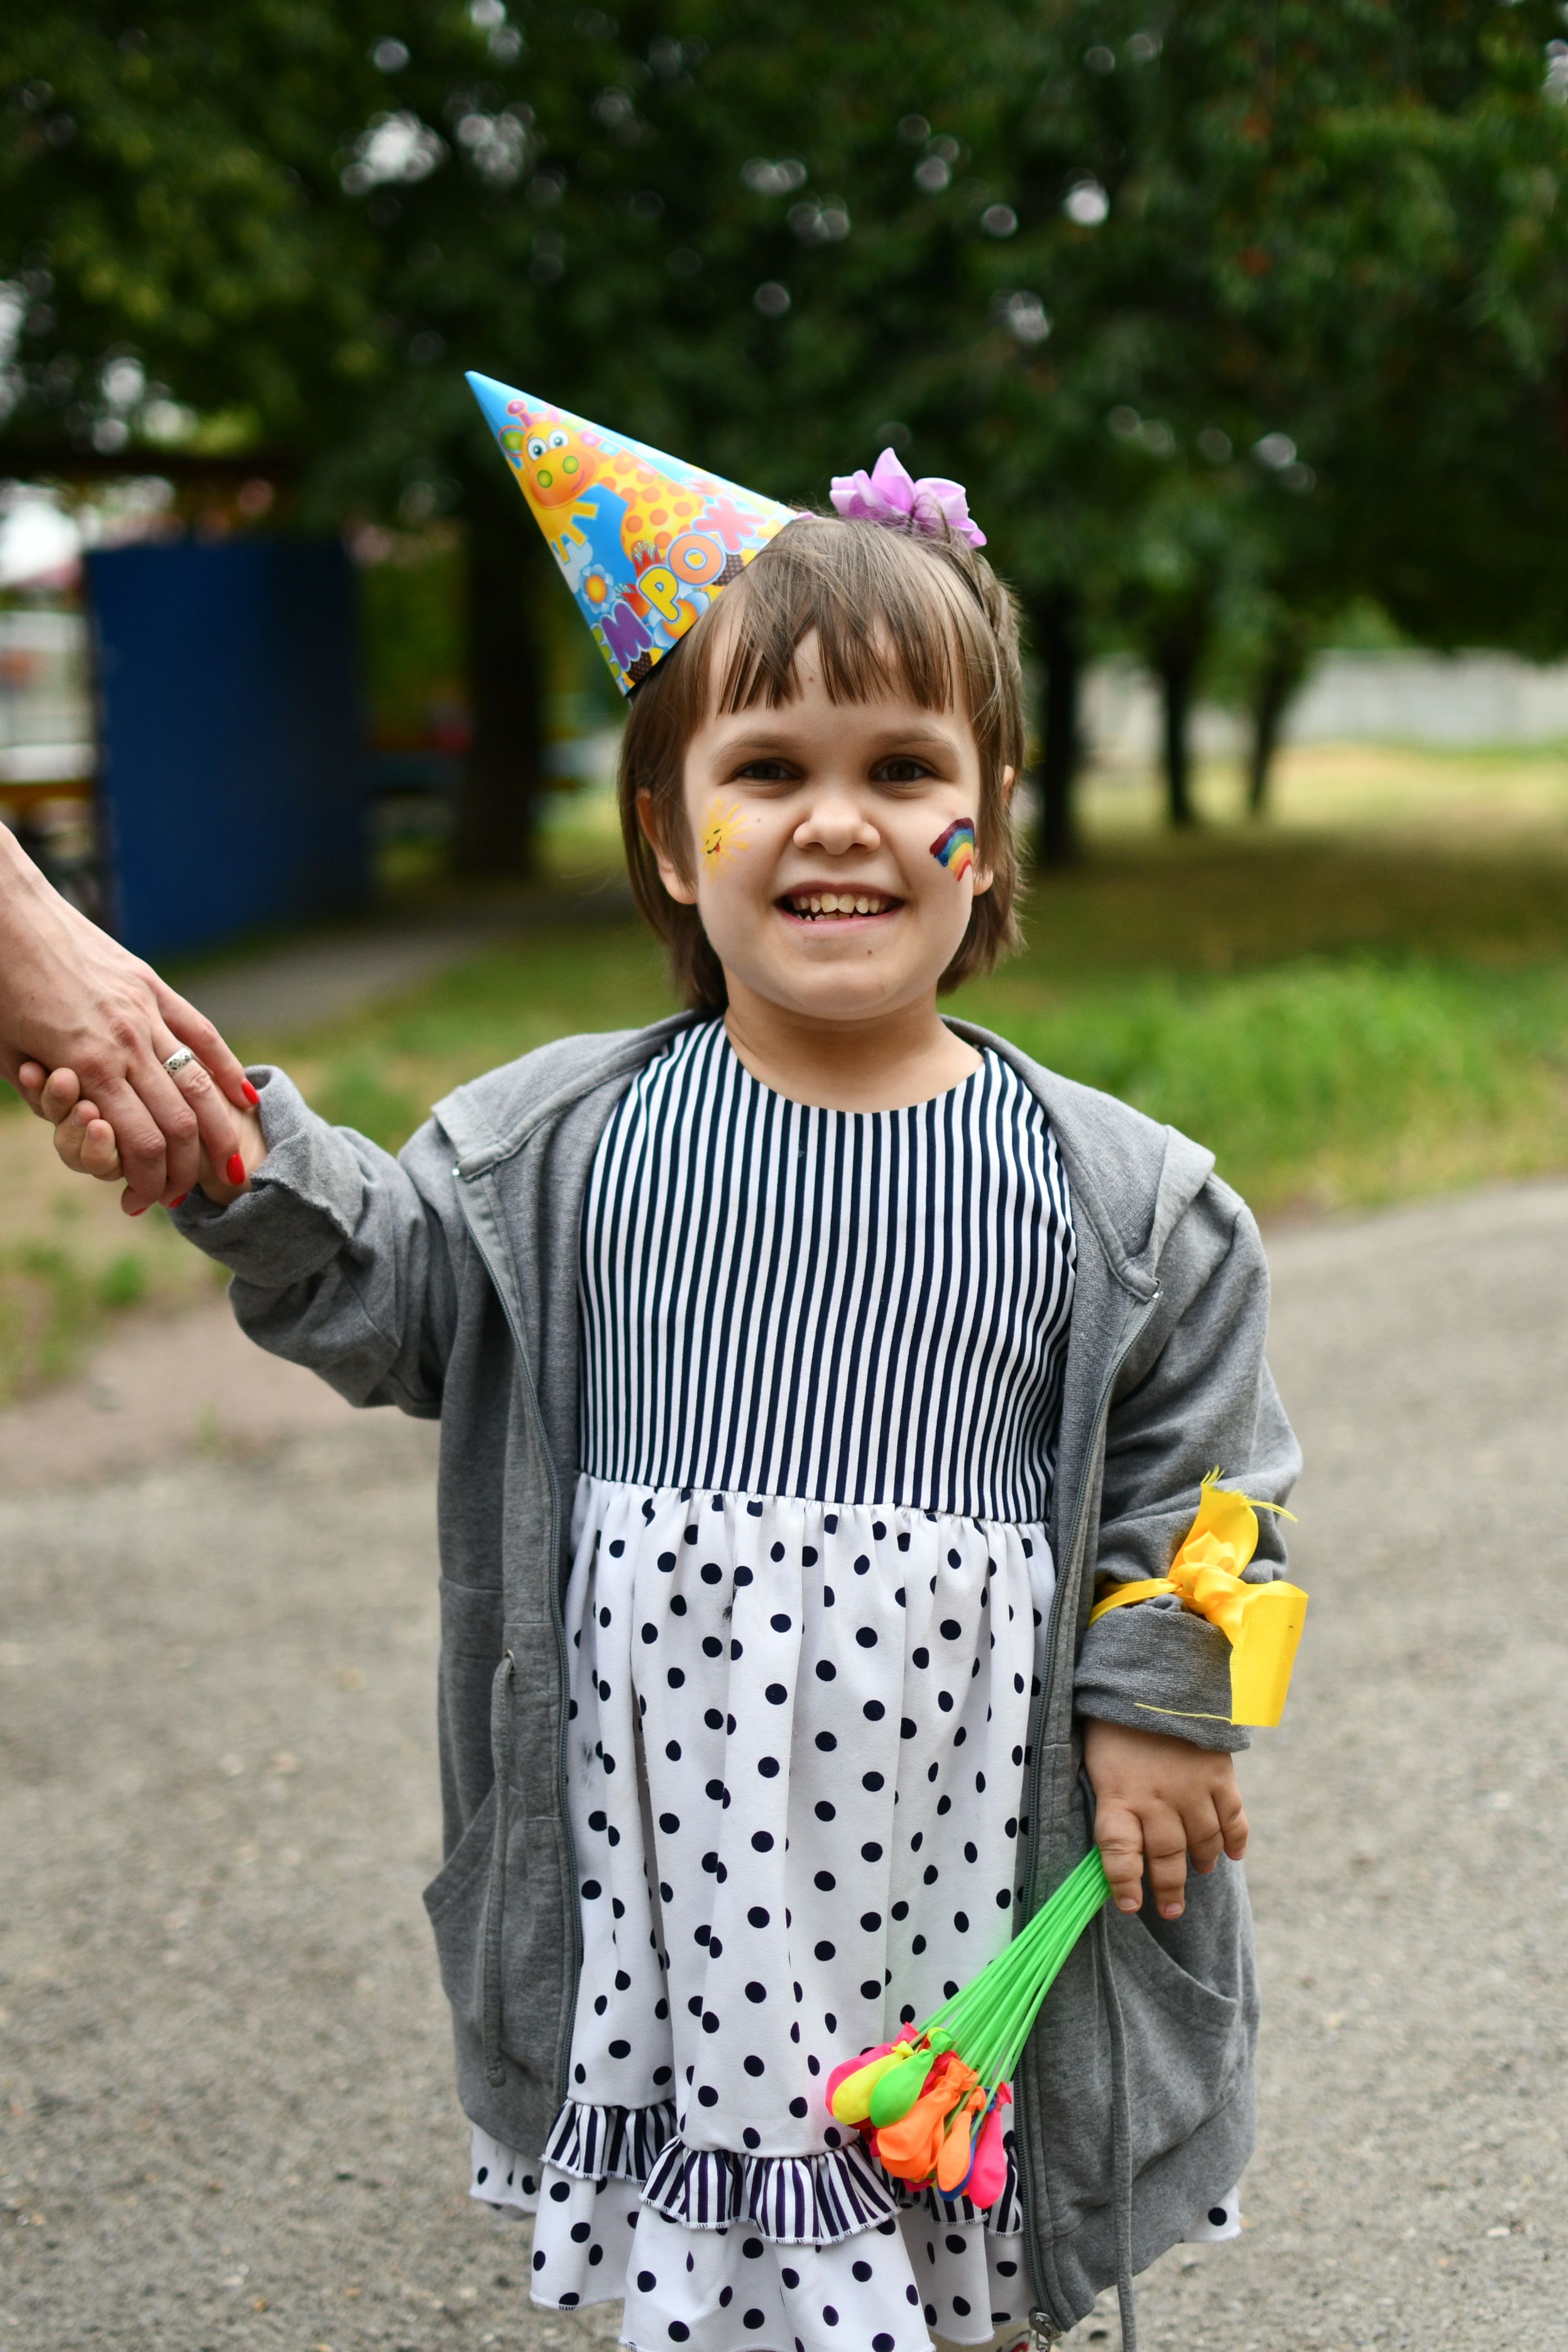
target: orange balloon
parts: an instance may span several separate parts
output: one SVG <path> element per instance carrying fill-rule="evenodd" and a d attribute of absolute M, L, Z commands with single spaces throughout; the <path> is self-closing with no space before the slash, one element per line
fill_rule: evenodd
<path fill-rule="evenodd" d="M 954 2193 L 970 2169 L 973 2154 L 972 2119 L 984 2105 L 984 2092 L 978 2087 L 971 2092 L 950 2120 L 937 2157 L 935 2180 L 940 2190 L 948 2195 Z"/>

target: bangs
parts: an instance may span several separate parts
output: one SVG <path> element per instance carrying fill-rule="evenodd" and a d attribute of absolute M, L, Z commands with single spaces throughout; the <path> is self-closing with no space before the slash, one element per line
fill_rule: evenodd
<path fill-rule="evenodd" d="M 938 712 L 964 708 L 976 719 L 973 688 L 983 681 L 982 702 L 995 691 L 995 648 L 982 608 L 942 558 L 921 562 L 920 542 L 895 538 L 881 525 L 848 529 L 840 521 L 808 515 L 789 525 L 729 593 L 713 626 L 693 648 L 697 686 L 707 707 L 723 714 L 787 703 L 798 695 L 797 656 L 804 641 L 816 635 L 824 690 L 839 706 L 900 698 Z"/>
<path fill-rule="evenodd" d="M 789 704 L 800 695 L 799 649 L 814 637 L 824 692 L 838 707 L 897 701 L 967 717 L 978 755 L 981 796 L 975 814 L 976 856 L 993 875 L 991 888 L 975 898 L 965 939 L 940 985 L 950 989 L 1018 944 L 1013 904 L 1017 875 L 1005 780 L 1023 769 L 1024 733 L 1016 606 L 983 556 L 963 541 L 826 515 L 802 514 L 778 532 L 635 690 L 621 749 L 619 814 L 637 905 L 665 941 L 677 990 L 695 1010 L 721 1011 L 727 1000 L 723 974 L 694 909 L 667 895 L 637 814 L 640 796 L 678 870 L 689 877 L 694 851 L 683 803 L 685 751 L 710 717 Z"/>

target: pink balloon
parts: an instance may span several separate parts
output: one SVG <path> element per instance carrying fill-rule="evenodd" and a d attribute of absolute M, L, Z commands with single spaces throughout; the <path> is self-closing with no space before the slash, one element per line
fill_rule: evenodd
<path fill-rule="evenodd" d="M 980 2133 L 972 2167 L 963 2192 L 978 2210 L 987 2210 L 1001 2194 L 1005 2183 L 1006 2165 L 1003 2108 L 1012 2102 L 1008 2085 L 1000 2085 L 995 2102 L 987 2115 Z"/>

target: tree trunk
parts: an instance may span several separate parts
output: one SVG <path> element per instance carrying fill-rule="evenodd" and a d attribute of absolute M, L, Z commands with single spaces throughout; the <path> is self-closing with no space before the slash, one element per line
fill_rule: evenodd
<path fill-rule="evenodd" d="M 1191 796 L 1190 722 L 1197 677 L 1206 635 L 1205 615 L 1193 614 L 1183 617 L 1162 632 L 1155 645 L 1155 667 L 1162 684 L 1163 751 L 1169 820 L 1174 828 L 1191 827 L 1197 821 Z"/>
<path fill-rule="evenodd" d="M 1030 619 L 1035 649 L 1043 672 L 1042 715 L 1041 802 L 1037 836 L 1037 858 L 1041 869 L 1059 868 L 1072 863 L 1079 854 L 1073 810 L 1073 789 L 1079 759 L 1079 710 L 1081 657 L 1079 630 L 1079 601 L 1074 591 L 1060 586 L 1041 593 L 1030 603 Z"/>
<path fill-rule="evenodd" d="M 458 873 L 477 877 L 523 876 L 531 871 L 541 770 L 542 650 L 534 615 L 542 566 L 537 530 L 526 508 L 503 481 L 486 477 L 467 499 L 468 682 L 472 733 L 458 795 L 452 860 Z"/>
<path fill-rule="evenodd" d="M 1247 774 L 1247 811 L 1254 819 L 1261 819 L 1267 812 L 1270 772 L 1286 711 L 1307 667 L 1302 650 L 1294 646 L 1275 651 L 1263 665 L 1256 682 L 1251 709 L 1252 730 Z"/>

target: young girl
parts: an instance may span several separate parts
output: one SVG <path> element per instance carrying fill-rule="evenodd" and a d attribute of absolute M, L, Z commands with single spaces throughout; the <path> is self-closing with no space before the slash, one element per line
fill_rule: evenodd
<path fill-rule="evenodd" d="M 1097 1581 L 1161 1576 L 1215 1463 L 1256 1496 L 1283 1501 L 1299 1459 L 1263 1361 L 1267 1276 L 1253 1221 L 1197 1146 L 937 1011 L 937 997 L 1015 941 L 1007 802 L 1023 747 L 1014 609 L 971 537 L 915 497 L 900 526 L 833 515 L 791 520 L 637 688 L 625 737 L 620 795 L 633 882 L 690 1010 L 640 1031 L 563 1039 L 449 1096 L 397 1160 L 314 1117 L 279 1070 L 258 1066 L 236 1179 L 205 1178 L 175 1222 L 234 1271 L 234 1309 L 258 1343 L 316 1369 L 351 1400 L 441 1419 L 441 1755 L 447 1859 L 426 1895 L 450 2005 L 479 2198 L 534 2212 L 534 2299 L 555 2308 L 625 2297 L 624 2343 L 646 2352 L 822 2352 L 1047 2339 L 1184 2234 L 1228 2235 L 1252 2137 L 1257 2008 L 1224 1637 L 1169 1598 L 1112 1609 L 1084 1630 Z M 1097 1836 L 1117 1895 L 1058 1979 L 1017 2074 L 1007 2187 L 988 2211 L 892 2182 L 825 2104 L 831 2068 L 931 2010 L 994 1956 Z M 44 1097 L 72 1164 L 112 1173 L 113 1132 L 58 1071 Z M 1272 1519 L 1250 1574 L 1279 1572 Z"/>

